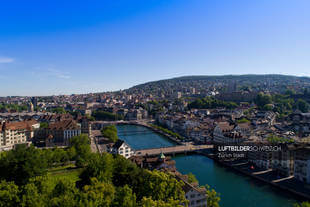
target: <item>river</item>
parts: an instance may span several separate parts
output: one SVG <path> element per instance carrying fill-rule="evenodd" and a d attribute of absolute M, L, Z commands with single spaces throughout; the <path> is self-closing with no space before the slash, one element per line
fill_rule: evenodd
<path fill-rule="evenodd" d="M 151 130 L 147 128 L 142 126 L 132 125 L 117 125 L 118 134 L 119 138 L 127 142 L 130 146 L 136 150 L 154 148 L 167 147 L 174 146 L 177 144 L 166 137 L 159 134 L 155 133 Z"/>
<path fill-rule="evenodd" d="M 208 184 L 218 192 L 221 198 L 220 205 L 222 207 L 238 206 L 239 207 L 289 207 L 293 206 L 293 203 L 297 202 L 292 195 L 269 185 L 253 179 L 219 165 L 209 158 L 201 155 L 179 155 L 173 158 L 176 162 L 176 166 L 179 171 L 184 174 L 191 172 L 196 176 L 202 186 L 203 185 Z M 155 133 L 151 130 L 144 127 L 132 125 L 118 125 L 117 128 L 120 139 L 124 140 L 135 149 L 140 149 L 155 148 L 175 145 L 176 144 L 162 136 Z"/>

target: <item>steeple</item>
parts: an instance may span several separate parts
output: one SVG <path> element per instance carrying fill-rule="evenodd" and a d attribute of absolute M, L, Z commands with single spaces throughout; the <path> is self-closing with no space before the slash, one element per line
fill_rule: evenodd
<path fill-rule="evenodd" d="M 161 152 L 159 156 L 159 160 L 161 161 L 165 161 L 165 156 L 163 152 Z"/>

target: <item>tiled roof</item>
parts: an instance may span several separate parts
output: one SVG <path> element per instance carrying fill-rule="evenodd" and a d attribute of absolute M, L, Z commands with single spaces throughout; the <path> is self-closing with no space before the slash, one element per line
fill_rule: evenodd
<path fill-rule="evenodd" d="M 113 146 L 113 148 L 119 149 L 124 142 L 123 140 L 118 139 L 117 141 Z"/>
<path fill-rule="evenodd" d="M 63 120 L 65 121 L 60 121 L 52 123 L 50 123 L 48 128 L 51 130 L 74 130 L 79 129 L 78 125 L 77 124 L 74 120 Z"/>
<path fill-rule="evenodd" d="M 38 121 L 32 120 L 27 120 L 29 121 L 12 122 L 5 122 L 4 124 L 0 125 L 1 126 L 1 130 L 21 130 L 25 129 L 27 130 L 31 130 L 33 125 L 38 123 L 36 122 Z"/>
<path fill-rule="evenodd" d="M 229 124 L 229 122 L 220 122 L 216 125 L 218 125 L 222 131 L 231 131 L 234 127 L 234 126 Z"/>

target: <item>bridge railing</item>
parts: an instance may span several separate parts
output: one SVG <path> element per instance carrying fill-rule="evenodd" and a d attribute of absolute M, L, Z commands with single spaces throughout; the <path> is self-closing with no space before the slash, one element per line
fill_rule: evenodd
<path fill-rule="evenodd" d="M 135 150 L 138 151 L 146 151 L 151 150 L 168 149 L 178 149 L 180 148 L 183 149 L 179 151 L 194 150 L 199 150 L 213 147 L 213 145 L 208 145 L 207 148 L 206 145 L 200 146 L 198 145 L 178 145 L 180 146 L 175 146 L 159 147 L 155 148 L 141 149 Z M 204 146 L 205 146 L 206 147 L 202 147 Z M 185 147 L 187 148 L 184 148 Z"/>
<path fill-rule="evenodd" d="M 137 151 L 150 150 L 163 149 L 167 149 L 172 148 L 170 149 L 174 148 L 185 147 L 182 145 L 178 146 L 167 146 L 163 147 L 151 148 L 136 150 Z"/>

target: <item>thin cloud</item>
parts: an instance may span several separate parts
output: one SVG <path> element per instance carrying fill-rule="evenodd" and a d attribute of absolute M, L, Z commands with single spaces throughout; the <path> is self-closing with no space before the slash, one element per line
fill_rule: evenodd
<path fill-rule="evenodd" d="M 64 72 L 54 69 L 48 69 L 49 75 L 52 76 L 53 76 L 60 79 L 70 79 L 71 77 L 68 73 Z"/>
<path fill-rule="evenodd" d="M 14 62 L 14 58 L 6 57 L 0 57 L 0 63 L 10 63 Z"/>
<path fill-rule="evenodd" d="M 61 79 L 67 79 L 65 80 L 71 79 L 71 74 L 69 72 L 58 70 L 52 67 L 45 68 L 41 67 L 35 67 L 32 72 L 31 71 L 32 75 L 41 80 L 44 80 L 52 78 Z"/>

